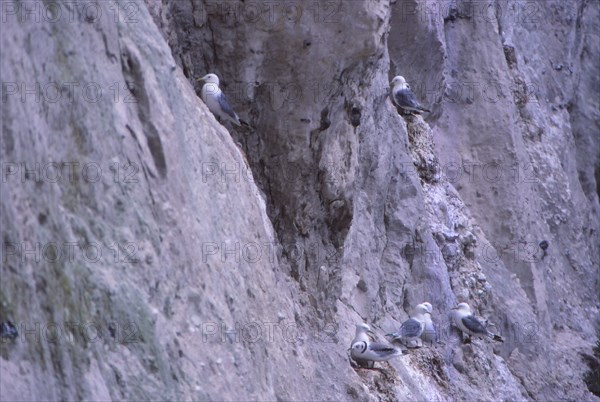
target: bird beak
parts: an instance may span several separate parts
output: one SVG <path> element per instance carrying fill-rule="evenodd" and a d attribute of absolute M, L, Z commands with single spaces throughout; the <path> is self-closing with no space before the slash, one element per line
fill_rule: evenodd
<path fill-rule="evenodd" d="M 456 307 L 451 308 L 451 310 L 457 310 L 458 308 L 458 306 L 454 306 Z"/>
<path fill-rule="evenodd" d="M 203 81 L 205 80 L 207 76 L 206 75 L 204 76 L 199 78 L 198 77 L 196 81 Z"/>

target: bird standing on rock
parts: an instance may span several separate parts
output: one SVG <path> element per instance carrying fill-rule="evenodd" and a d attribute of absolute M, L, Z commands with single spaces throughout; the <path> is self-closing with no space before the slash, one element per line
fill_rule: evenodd
<path fill-rule="evenodd" d="M 394 340 L 398 340 L 407 347 L 422 347 L 422 342 L 421 337 L 425 328 L 425 314 L 429 312 L 424 304 L 420 304 L 415 307 L 414 312 L 410 318 L 402 323 L 399 332 L 388 334 L 385 336 L 390 336 Z"/>
<path fill-rule="evenodd" d="M 431 317 L 432 311 L 433 311 L 432 306 L 429 302 L 420 303 L 422 307 L 423 306 L 426 311 L 423 316 L 424 320 L 424 329 L 422 335 L 421 333 L 421 338 L 424 342 L 431 343 L 431 344 L 437 341 L 437 335 L 436 330 Z"/>
<path fill-rule="evenodd" d="M 455 324 L 463 333 L 469 335 L 469 342 L 472 335 L 479 338 L 488 337 L 499 342 L 503 342 L 503 339 L 498 335 L 491 333 L 476 317 L 472 315 L 470 307 L 467 303 L 459 303 L 456 307 L 452 308 L 452 317 Z"/>
<path fill-rule="evenodd" d="M 401 76 L 395 76 L 390 84 L 391 88 L 392 99 L 395 104 L 402 109 L 410 113 L 420 114 L 422 112 L 432 112 L 420 105 L 405 78 Z"/>
<path fill-rule="evenodd" d="M 351 357 L 360 367 L 374 368 L 374 361 L 386 361 L 403 354 L 400 350 L 388 345 L 371 341 L 369 335 L 374 335 L 370 327 L 366 323 L 356 324 L 356 330 L 355 337 L 351 344 Z"/>
<path fill-rule="evenodd" d="M 217 117 L 224 121 L 228 121 L 238 126 L 241 126 L 239 118 L 232 108 L 224 94 L 219 87 L 219 79 L 217 75 L 212 73 L 210 73 L 197 80 L 204 82 L 201 92 L 201 97 L 204 102 L 212 113 Z"/>

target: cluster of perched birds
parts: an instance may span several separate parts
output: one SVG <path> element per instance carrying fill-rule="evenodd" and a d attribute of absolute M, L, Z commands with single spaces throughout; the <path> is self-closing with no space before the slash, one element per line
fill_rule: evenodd
<path fill-rule="evenodd" d="M 398 332 L 386 334 L 394 342 L 399 342 L 408 348 L 414 348 L 421 347 L 423 341 L 431 343 L 436 342 L 437 334 L 431 317 L 432 305 L 427 301 L 416 306 L 412 315 L 409 319 L 403 322 Z M 402 351 L 390 344 L 374 342 L 375 334 L 367 323 L 356 324 L 356 333 L 349 350 L 352 360 L 361 367 L 373 368 L 375 361 L 385 361 L 401 355 Z M 504 342 L 501 337 L 489 331 L 483 323 L 472 314 L 470 306 L 466 303 L 460 303 L 452 309 L 451 314 L 454 325 L 467 337 L 466 341 L 470 343 L 471 337 L 482 338 L 489 338 L 499 342 Z"/>
<path fill-rule="evenodd" d="M 393 342 L 399 342 L 409 348 L 421 347 L 424 341 L 430 343 L 436 342 L 437 334 L 431 316 L 433 309 L 431 303 L 425 302 L 416 306 L 411 317 L 402 324 L 398 332 L 387 334 Z M 356 334 L 349 350 L 352 359 L 361 367 L 373 367 L 375 361 L 386 361 L 402 354 L 401 350 L 389 344 L 383 344 L 374 341 L 374 334 L 367 323 L 356 324 Z M 204 82 L 201 92 L 201 98 L 216 118 L 223 122 L 229 122 L 237 126 L 241 125 L 240 119 L 219 87 L 220 82 L 218 76 L 212 72 L 197 80 Z M 404 77 L 396 75 L 390 83 L 390 94 L 393 102 L 403 113 L 416 114 L 431 111 L 421 106 Z M 469 305 L 465 303 L 459 303 L 452 311 L 452 317 L 455 325 L 467 336 L 488 337 L 498 341 L 503 341 L 500 337 L 491 333 L 477 318 L 472 315 Z"/>
<path fill-rule="evenodd" d="M 242 125 L 239 118 L 219 86 L 220 82 L 218 76 L 212 72 L 198 79 L 198 81 L 204 82 L 201 92 L 201 97 L 204 102 L 212 113 L 221 121 L 227 121 L 238 126 Z M 411 114 L 413 113 L 418 114 L 422 112 L 431 112 L 419 103 L 416 98 L 405 78 L 401 76 L 395 76 L 390 84 L 392 100 L 401 110 Z"/>

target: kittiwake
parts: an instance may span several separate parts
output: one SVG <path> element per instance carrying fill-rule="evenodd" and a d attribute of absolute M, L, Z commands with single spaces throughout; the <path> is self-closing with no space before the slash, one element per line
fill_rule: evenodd
<path fill-rule="evenodd" d="M 425 302 L 420 304 L 426 309 L 426 313 L 423 315 L 424 321 L 424 329 L 421 335 L 422 340 L 428 343 L 433 343 L 437 341 L 437 335 L 436 330 L 431 318 L 432 310 L 432 306 L 429 302 Z"/>
<path fill-rule="evenodd" d="M 204 82 L 201 92 L 201 97 L 204 102 L 212 113 L 216 116 L 225 121 L 229 121 L 235 125 L 240 126 L 240 121 L 238 116 L 234 111 L 223 92 L 219 89 L 219 79 L 217 75 L 212 73 L 210 73 L 197 80 Z"/>
<path fill-rule="evenodd" d="M 452 308 L 452 317 L 455 324 L 463 333 L 469 336 L 474 336 L 479 338 L 488 337 L 499 342 L 503 342 L 503 339 L 498 335 L 491 333 L 476 317 L 472 315 L 470 306 L 466 303 L 459 303 L 456 307 Z"/>
<path fill-rule="evenodd" d="M 421 347 L 422 345 L 421 337 L 425 327 L 425 315 L 428 311 L 426 306 L 420 304 L 415 307 L 414 312 L 410 318 L 402 323 L 399 332 L 388 334 L 385 336 L 390 336 L 394 340 L 398 340 L 407 347 Z"/>
<path fill-rule="evenodd" d="M 386 361 L 390 359 L 401 355 L 403 353 L 398 349 L 389 345 L 370 341 L 369 335 L 374 335 L 370 327 L 366 323 L 356 324 L 356 333 L 351 345 L 351 357 L 359 366 L 364 367 L 373 368 L 375 361 Z"/>
<path fill-rule="evenodd" d="M 422 112 L 429 112 L 431 111 L 420 105 L 405 78 L 401 76 L 395 76 L 390 84 L 393 102 L 405 111 L 412 112 L 418 114 Z"/>

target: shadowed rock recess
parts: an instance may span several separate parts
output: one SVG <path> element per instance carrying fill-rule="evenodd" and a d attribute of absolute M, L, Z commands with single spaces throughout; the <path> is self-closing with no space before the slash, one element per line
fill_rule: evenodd
<path fill-rule="evenodd" d="M 0 331 L 0 400 L 7 400 L 458 400 L 600 400 L 591 391 L 598 362 L 593 351 L 600 329 L 600 75 L 600 3 L 592 0 L 449 2 L 428 0 L 236 1 L 189 0 L 8 2 L 1 1 L 2 133 Z M 441 340 L 368 370 L 352 368 L 346 354 L 357 323 L 367 321 L 379 336 L 397 330 L 414 305 L 429 300 Z M 478 340 L 463 345 L 449 319 L 449 308 L 464 300 L 505 339 L 502 344 Z M 215 72 L 232 106 L 247 125 L 223 128 L 201 101 L 198 77 Z M 433 111 L 422 116 L 400 116 L 388 96 L 390 78 L 403 74 L 422 104 Z"/>

